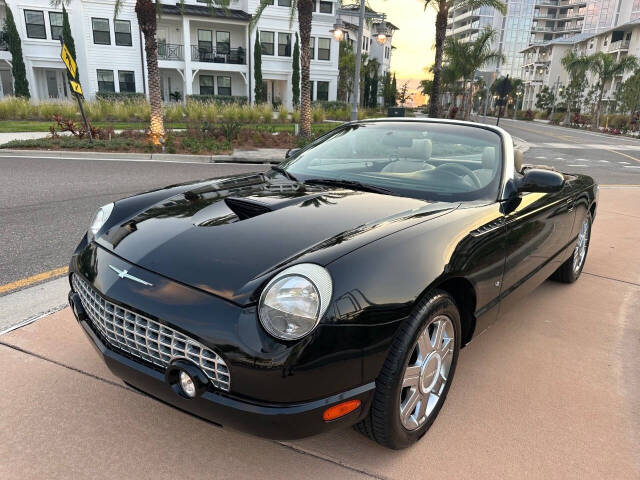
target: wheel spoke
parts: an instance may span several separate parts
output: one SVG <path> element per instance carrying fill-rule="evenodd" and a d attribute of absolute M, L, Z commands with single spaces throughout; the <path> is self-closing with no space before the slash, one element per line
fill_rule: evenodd
<path fill-rule="evenodd" d="M 421 367 L 416 365 L 412 366 L 408 366 L 405 371 L 403 379 L 403 383 L 402 386 L 405 387 L 409 386 L 418 388 L 417 387 L 419 383 L 419 378 Z"/>
<path fill-rule="evenodd" d="M 442 348 L 443 340 L 445 332 L 445 326 L 446 322 L 443 320 L 437 321 L 436 327 L 433 334 L 432 342 L 432 346 L 434 350 L 440 351 Z"/>
<path fill-rule="evenodd" d="M 415 421 L 411 420 L 411 415 L 415 409 L 417 403 L 421 397 L 417 389 L 411 389 L 408 397 L 403 407 L 401 407 L 401 418 L 404 425 L 409 427 L 415 425 Z"/>
<path fill-rule="evenodd" d="M 420 336 L 417 341 L 419 352 L 419 359 L 420 361 L 424 360 L 433 349 L 429 339 L 428 328 L 425 328 L 423 332 Z"/>
<path fill-rule="evenodd" d="M 448 357 L 452 355 L 453 351 L 453 339 L 449 338 L 448 338 L 444 344 L 443 346 L 440 354 L 441 358 L 443 364 L 446 364 L 449 359 Z"/>

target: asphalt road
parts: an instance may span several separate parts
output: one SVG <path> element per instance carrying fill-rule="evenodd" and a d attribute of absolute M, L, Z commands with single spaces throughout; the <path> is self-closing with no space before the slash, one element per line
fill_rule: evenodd
<path fill-rule="evenodd" d="M 593 176 L 602 185 L 618 184 L 631 185 L 640 185 L 640 140 L 619 136 L 612 136 L 592 132 L 549 125 L 536 122 L 517 121 L 501 119 L 500 125 L 512 135 L 521 138 L 532 146 L 525 154 L 524 163 L 549 165 L 565 173 L 580 173 Z M 489 119 L 488 123 L 495 124 L 495 119 Z"/>
<path fill-rule="evenodd" d="M 66 266 L 73 250 L 86 230 L 93 215 L 99 206 L 129 195 L 185 181 L 259 170 L 266 168 L 258 165 L 203 164 L 154 162 L 65 160 L 52 158 L 0 157 L 0 286 L 37 274 Z"/>

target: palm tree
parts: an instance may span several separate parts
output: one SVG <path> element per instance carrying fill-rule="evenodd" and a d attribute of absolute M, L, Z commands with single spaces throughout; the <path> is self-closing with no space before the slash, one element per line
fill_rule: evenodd
<path fill-rule="evenodd" d="M 430 98 L 429 113 L 429 117 L 439 117 L 439 112 L 440 78 L 441 74 L 445 40 L 449 10 L 454 6 L 461 8 L 465 7 L 475 9 L 485 6 L 494 8 L 503 14 L 506 14 L 506 5 L 500 0 L 424 0 L 425 8 L 430 7 L 435 8 L 437 12 L 435 24 L 436 29 L 435 38 L 435 58 L 433 68 L 433 80 Z"/>
<path fill-rule="evenodd" d="M 473 82 L 474 73 L 488 63 L 494 61 L 504 61 L 504 56 L 500 53 L 491 49 L 492 42 L 495 37 L 495 31 L 489 27 L 480 32 L 475 40 L 469 42 L 460 40 L 452 37 L 445 40 L 444 53 L 447 61 L 450 65 L 455 66 L 460 75 L 459 79 L 463 81 L 463 95 L 462 115 L 463 119 L 468 120 L 470 113 L 474 87 Z"/>
<path fill-rule="evenodd" d="M 300 132 L 301 136 L 307 137 L 311 136 L 311 103 L 310 80 L 310 44 L 312 20 L 313 8 L 314 0 L 291 0 L 291 14 L 290 19 L 292 24 L 297 11 L 298 17 L 301 51 L 300 59 L 301 73 L 301 90 L 300 113 Z M 260 0 L 259 5 L 251 21 L 251 28 L 255 27 L 265 8 L 274 3 L 273 0 Z"/>
<path fill-rule="evenodd" d="M 638 61 L 636 57 L 629 55 L 616 60 L 612 55 L 602 52 L 598 52 L 588 57 L 589 69 L 597 80 L 597 98 L 593 114 L 594 118 L 591 123 L 593 130 L 599 130 L 599 118 L 602 100 L 606 84 L 613 81 L 615 77 L 623 74 L 638 67 Z"/>
<path fill-rule="evenodd" d="M 566 91 L 567 92 L 566 105 L 566 113 L 564 123 L 566 124 L 571 121 L 571 116 L 572 98 L 569 98 L 573 90 L 582 90 L 575 88 L 584 82 L 586 73 L 589 68 L 589 60 L 587 56 L 579 54 L 572 50 L 570 50 L 561 60 L 562 64 L 569 76 L 569 80 Z"/>
<path fill-rule="evenodd" d="M 144 36 L 148 79 L 150 111 L 150 130 L 152 141 L 156 144 L 162 143 L 165 133 L 163 121 L 162 101 L 158 63 L 158 47 L 156 38 L 157 18 L 161 13 L 160 3 L 152 0 L 136 0 L 135 10 L 139 27 Z M 212 9 L 216 6 L 228 8 L 230 0 L 206 0 L 206 4 Z M 122 0 L 115 0 L 114 17 L 118 15 L 122 6 Z M 180 5 L 184 9 L 184 0 L 180 0 Z"/>

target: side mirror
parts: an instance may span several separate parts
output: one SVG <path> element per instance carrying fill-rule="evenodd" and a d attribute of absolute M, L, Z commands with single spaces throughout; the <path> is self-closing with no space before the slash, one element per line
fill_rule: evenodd
<path fill-rule="evenodd" d="M 301 148 L 292 148 L 288 150 L 287 151 L 285 155 L 285 159 L 289 158 L 297 153 L 300 149 Z"/>
<path fill-rule="evenodd" d="M 554 193 L 561 190 L 565 182 L 564 177 L 561 173 L 555 171 L 543 169 L 528 168 L 518 183 L 518 192 Z"/>

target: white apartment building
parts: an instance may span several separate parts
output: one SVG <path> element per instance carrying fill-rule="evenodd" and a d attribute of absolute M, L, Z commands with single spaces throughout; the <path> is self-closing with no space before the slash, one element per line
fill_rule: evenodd
<path fill-rule="evenodd" d="M 298 29 L 297 18 L 291 19 L 291 0 L 275 0 L 264 11 L 255 28 L 250 30 L 250 21 L 259 4 L 259 0 L 232 0 L 228 9 L 216 8 L 212 11 L 203 0 L 187 0 L 183 12 L 178 3 L 162 3 L 162 12 L 158 19 L 157 34 L 162 95 L 165 101 L 185 99 L 189 95 L 233 95 L 254 99 L 254 47 L 256 35 L 260 36 L 262 51 L 262 76 L 268 101 L 292 106 L 291 76 L 293 47 Z M 137 25 L 134 0 L 124 0 L 118 17 L 114 19 L 114 2 L 91 0 L 71 0 L 67 8 L 72 32 L 75 42 L 80 78 L 86 98 L 93 98 L 99 91 L 147 93 L 148 88 L 143 38 Z M 57 37 L 61 33 L 62 18 L 61 10 L 52 6 L 49 0 L 5 0 L 12 11 L 22 43 L 23 55 L 32 98 L 37 100 L 70 98 Z M 339 48 L 330 31 L 334 26 L 337 2 L 333 0 L 315 0 L 312 28 L 312 54 L 311 67 L 312 99 L 336 100 Z M 0 76 L 4 94 L 11 94 L 13 89 L 10 71 L 10 55 L 0 44 Z"/>
<path fill-rule="evenodd" d="M 584 33 L 567 38 L 556 39 L 539 45 L 533 45 L 524 50 L 525 60 L 522 77 L 524 85 L 523 109 L 535 109 L 536 96 L 545 85 L 555 92 L 561 87 L 568 83 L 568 74 L 560 62 L 570 49 L 581 55 L 591 55 L 597 52 L 604 52 L 614 56 L 617 60 L 627 55 L 632 55 L 640 58 L 640 17 L 628 22 L 594 34 Z M 605 85 L 604 102 L 612 100 L 619 85 L 634 73 L 628 72 L 624 75 L 620 75 Z M 591 74 L 587 72 L 587 80 L 592 84 Z"/>

